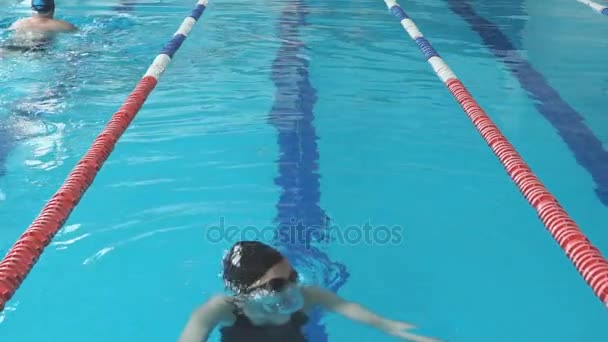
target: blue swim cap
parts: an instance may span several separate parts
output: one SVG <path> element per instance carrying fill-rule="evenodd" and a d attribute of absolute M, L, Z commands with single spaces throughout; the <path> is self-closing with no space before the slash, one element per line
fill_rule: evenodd
<path fill-rule="evenodd" d="M 31 4 L 31 8 L 35 11 L 39 13 L 48 13 L 52 12 L 55 8 L 55 5 L 54 0 L 32 0 Z"/>

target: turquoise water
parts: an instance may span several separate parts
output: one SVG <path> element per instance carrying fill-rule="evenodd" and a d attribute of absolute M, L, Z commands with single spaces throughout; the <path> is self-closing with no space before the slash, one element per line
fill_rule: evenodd
<path fill-rule="evenodd" d="M 6 341 L 175 341 L 193 308 L 223 288 L 219 276 L 221 255 L 240 235 L 217 242 L 207 234 L 213 225 L 253 226 L 266 231 L 293 212 L 311 221 L 326 214 L 337 232 L 369 222 L 376 232 L 381 225 L 401 228 L 392 243 L 341 240 L 313 249 L 290 248 L 287 253 L 301 269 L 305 281 L 339 289 L 339 293 L 388 317 L 415 323 L 423 333 L 451 341 L 606 341 L 606 310 L 574 269 L 419 51 L 381 1 L 364 0 L 360 2 L 307 0 L 278 2 L 212 1 L 73 214 L 0 316 L 0 336 Z M 118 3 L 67 0 L 59 3 L 57 15 L 83 28 L 76 37 L 63 37 L 48 55 L 15 56 L 0 60 L 0 131 L 11 142 L 0 183 L 0 252 L 4 254 L 44 206 L 195 4 L 185 0 L 117 7 Z M 563 106 L 526 73 L 521 79 L 507 69 L 515 63 L 498 59 L 479 33 L 492 29 L 486 24 L 475 27 L 442 0 L 402 4 L 429 40 L 594 244 L 608 255 L 608 210 L 594 190 L 604 184 L 591 176 L 607 164 L 602 154 L 591 155 L 591 166 L 583 166 L 555 128 L 535 105 L 542 102 L 562 110 Z M 492 22 L 518 50 L 508 52 L 519 56 L 543 76 L 549 86 L 582 117 L 595 138 L 608 145 L 607 80 L 604 72 L 607 19 L 575 1 L 557 0 L 550 6 L 532 1 L 471 1 L 476 15 Z M 395 340 L 332 314 L 321 319 L 330 341 Z M 268 120 L 269 114 L 303 114 L 302 125 L 286 125 L 281 134 Z M 2 28 L 28 11 L 25 3 L 0 10 Z M 296 34 L 304 45 L 295 51 L 280 47 Z M 306 25 L 289 19 L 307 8 Z M 284 188 L 294 192 L 293 198 L 281 197 Z"/>

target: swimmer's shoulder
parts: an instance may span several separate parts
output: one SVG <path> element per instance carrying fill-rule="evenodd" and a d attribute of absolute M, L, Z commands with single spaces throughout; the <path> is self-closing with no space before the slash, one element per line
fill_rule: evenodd
<path fill-rule="evenodd" d="M 68 22 L 61 20 L 57 20 L 56 23 L 58 28 L 62 31 L 67 32 L 71 32 L 76 31 L 78 30 L 76 26 Z"/>
<path fill-rule="evenodd" d="M 300 289 L 306 303 L 313 305 L 318 303 L 319 297 L 323 295 L 326 291 L 323 289 L 317 286 L 307 285 L 303 285 L 305 286 L 300 286 Z"/>
<path fill-rule="evenodd" d="M 72 32 L 78 30 L 76 26 L 68 22 L 61 20 L 57 19 L 35 20 L 32 18 L 25 18 L 17 21 L 11 25 L 11 28 L 16 31 L 46 32 L 48 33 L 57 32 Z"/>
<path fill-rule="evenodd" d="M 31 18 L 24 18 L 20 19 L 11 24 L 11 26 L 7 29 L 13 31 L 18 30 L 29 24 Z"/>
<path fill-rule="evenodd" d="M 303 311 L 309 313 L 313 310 L 319 305 L 318 296 L 319 288 L 315 286 L 299 286 L 304 300 L 304 304 Z"/>
<path fill-rule="evenodd" d="M 77 28 L 72 24 L 66 21 L 61 20 L 57 19 L 51 19 L 45 21 L 41 23 L 41 29 L 47 31 L 59 33 L 60 32 L 72 32 L 77 31 Z"/>
<path fill-rule="evenodd" d="M 234 309 L 234 305 L 232 301 L 232 297 L 219 294 L 211 297 L 204 303 L 197 308 L 192 314 L 192 318 L 198 321 L 205 322 L 212 324 L 231 323 L 235 320 Z"/>
<path fill-rule="evenodd" d="M 318 286 L 302 286 L 300 287 L 304 300 L 305 305 L 304 306 L 305 311 L 309 311 L 317 307 L 321 307 L 328 310 L 333 311 L 338 307 L 348 303 L 348 302 L 333 292 Z"/>
<path fill-rule="evenodd" d="M 191 315 L 179 338 L 178 342 L 190 342 L 207 341 L 212 331 L 218 326 L 231 324 L 235 321 L 232 312 L 232 304 L 228 296 L 216 295 L 207 300 L 204 304 L 198 307 Z"/>

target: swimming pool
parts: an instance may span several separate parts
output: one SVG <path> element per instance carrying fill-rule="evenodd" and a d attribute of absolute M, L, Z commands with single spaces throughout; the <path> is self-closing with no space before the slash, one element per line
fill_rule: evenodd
<path fill-rule="evenodd" d="M 268 238 L 277 225 L 298 216 L 308 225 L 330 224 L 335 239 L 331 243 L 292 247 L 290 257 L 300 266 L 307 281 L 321 283 L 387 316 L 416 323 L 423 333 L 452 341 L 604 341 L 605 309 L 544 227 L 464 113 L 382 1 L 293 1 L 279 2 L 212 1 L 80 203 L 0 316 L 0 335 L 8 341 L 53 340 L 72 341 L 175 340 L 192 309 L 223 286 L 217 276 L 223 251 L 241 235 L 217 241 L 214 226 L 254 227 Z M 608 234 L 602 229 L 608 217 L 602 190 L 606 190 L 607 148 L 608 120 L 605 114 L 608 80 L 602 71 L 607 18 L 572 0 L 558 0 L 548 6 L 530 1 L 433 1 L 401 3 L 430 42 L 594 244 L 607 254 Z M 80 35 L 62 40 L 54 53 L 2 60 L 0 92 L 6 160 L 0 183 L 0 250 L 3 256 L 58 188 L 194 5 L 193 1 L 124 4 L 70 0 L 58 4 L 58 14 L 83 28 Z M 330 314 L 311 330 L 318 340 L 394 340 Z M 378 235 L 371 239 L 339 236 L 368 223 Z M 3 11 L 2 18 L 14 19 L 28 11 L 25 4 Z M 381 225 L 393 229 L 389 243 Z"/>

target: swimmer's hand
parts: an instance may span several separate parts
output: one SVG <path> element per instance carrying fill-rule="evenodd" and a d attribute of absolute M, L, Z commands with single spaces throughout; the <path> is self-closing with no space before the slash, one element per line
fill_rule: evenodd
<path fill-rule="evenodd" d="M 411 333 L 406 331 L 415 328 L 415 326 L 404 322 L 389 320 L 385 320 L 379 324 L 379 328 L 388 334 L 398 337 L 407 341 L 420 342 L 441 342 L 440 340 Z"/>

